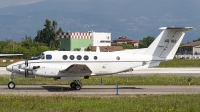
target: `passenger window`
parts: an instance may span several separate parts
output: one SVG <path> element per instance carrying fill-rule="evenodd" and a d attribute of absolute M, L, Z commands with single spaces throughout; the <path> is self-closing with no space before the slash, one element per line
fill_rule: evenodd
<path fill-rule="evenodd" d="M 84 60 L 88 60 L 89 58 L 86 54 L 84 57 Z"/>
<path fill-rule="evenodd" d="M 97 56 L 94 56 L 94 59 L 97 60 L 98 59 Z"/>
<path fill-rule="evenodd" d="M 46 59 L 48 60 L 52 59 L 52 55 L 46 55 Z"/>
<path fill-rule="evenodd" d="M 63 58 L 65 60 L 68 58 L 67 55 L 63 55 L 62 59 Z"/>
<path fill-rule="evenodd" d="M 74 60 L 74 55 L 70 55 L 70 59 L 73 60 Z"/>
<path fill-rule="evenodd" d="M 118 60 L 120 60 L 120 57 L 118 56 L 115 58 Z"/>
<path fill-rule="evenodd" d="M 82 58 L 79 54 L 77 57 L 77 60 L 81 60 Z"/>

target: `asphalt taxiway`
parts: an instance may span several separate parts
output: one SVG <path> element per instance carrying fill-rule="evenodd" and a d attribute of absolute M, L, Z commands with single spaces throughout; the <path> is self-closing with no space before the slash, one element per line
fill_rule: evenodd
<path fill-rule="evenodd" d="M 106 95 L 113 95 L 117 94 L 117 90 L 115 85 L 111 86 L 85 86 L 80 90 L 76 90 L 72 89 L 68 86 L 50 85 L 17 85 L 15 89 L 8 89 L 7 85 L 1 85 L 0 88 L 0 94 L 12 94 L 19 95 L 17 94 L 36 95 Z M 200 94 L 200 86 L 139 86 L 135 85 L 131 86 L 122 86 L 120 85 L 118 90 L 118 94 L 121 95 L 141 95 L 162 94 Z M 138 75 L 142 76 L 154 74 L 169 74 L 180 75 L 195 76 L 199 77 L 200 75 L 200 68 L 146 68 L 148 69 L 143 69 L 135 71 L 121 73 L 115 75 Z M 11 73 L 7 71 L 5 67 L 0 67 L 0 74 L 1 76 L 6 75 L 10 75 Z"/>
<path fill-rule="evenodd" d="M 17 85 L 15 89 L 7 89 L 9 88 L 5 85 L 1 85 L 0 88 L 0 94 L 5 94 L 10 95 L 8 94 L 21 95 L 78 95 L 76 96 L 83 95 L 106 95 L 104 96 L 111 95 L 117 95 L 115 94 L 124 95 L 153 95 L 172 94 L 200 94 L 200 86 L 138 86 L 118 86 L 118 90 L 117 89 L 116 90 L 117 86 L 113 85 L 109 86 L 82 86 L 84 87 L 80 90 L 76 90 L 72 89 L 68 86 L 66 86 L 60 85 L 62 86 L 56 85 L 57 86 L 49 85 L 28 85 L 24 86 L 20 85 Z"/>

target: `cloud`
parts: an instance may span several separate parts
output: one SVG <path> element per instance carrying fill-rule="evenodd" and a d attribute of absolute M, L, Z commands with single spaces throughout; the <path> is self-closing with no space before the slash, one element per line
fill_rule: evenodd
<path fill-rule="evenodd" d="M 1 8 L 13 6 L 25 5 L 39 2 L 46 1 L 44 0 L 1 0 L 0 7 Z"/>

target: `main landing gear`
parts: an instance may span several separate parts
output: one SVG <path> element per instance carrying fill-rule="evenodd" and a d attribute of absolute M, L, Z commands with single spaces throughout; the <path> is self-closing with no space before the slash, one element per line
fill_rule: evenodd
<path fill-rule="evenodd" d="M 80 80 L 74 80 L 70 85 L 70 87 L 76 90 L 80 90 L 82 88 L 82 84 Z"/>
<path fill-rule="evenodd" d="M 11 73 L 11 78 L 9 83 L 8 84 L 8 88 L 10 89 L 14 89 L 15 87 L 15 83 L 13 81 L 14 77 Z"/>
<path fill-rule="evenodd" d="M 82 84 L 80 80 L 74 80 L 70 85 L 71 88 L 76 90 L 80 90 L 82 88 Z M 11 74 L 10 82 L 8 84 L 8 88 L 10 89 L 14 89 L 15 87 L 15 83 L 13 81 L 14 77 L 15 76 Z"/>

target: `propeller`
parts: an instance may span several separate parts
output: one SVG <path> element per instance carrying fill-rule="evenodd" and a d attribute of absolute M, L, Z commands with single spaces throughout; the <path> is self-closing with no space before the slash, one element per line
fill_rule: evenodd
<path fill-rule="evenodd" d="M 26 65 L 25 72 L 25 77 L 28 77 L 28 60 L 25 60 L 25 67 Z"/>

